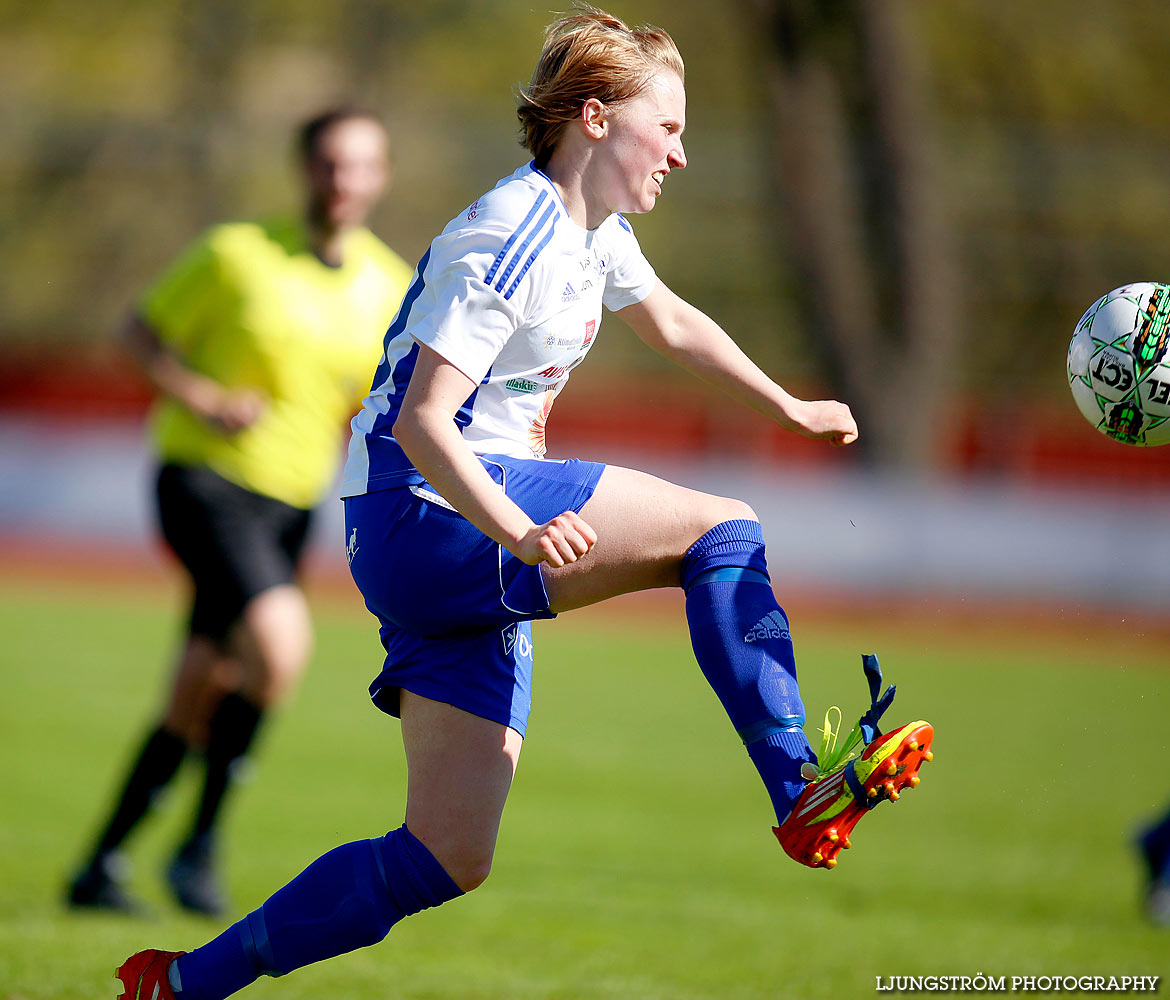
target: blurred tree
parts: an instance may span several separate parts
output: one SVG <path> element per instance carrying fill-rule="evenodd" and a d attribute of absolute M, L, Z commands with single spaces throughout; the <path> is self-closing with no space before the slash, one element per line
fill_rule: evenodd
<path fill-rule="evenodd" d="M 715 16 L 708 0 L 621 0 L 613 9 L 627 20 L 660 22 L 673 32 L 688 62 L 688 170 L 671 179 L 668 207 L 635 221 L 639 239 L 663 277 L 725 325 L 760 363 L 799 391 L 827 392 L 830 362 L 838 393 L 858 409 L 869 453 L 923 461 L 950 395 L 979 417 L 1018 424 L 1035 404 L 1069 408 L 1062 361 L 1072 324 L 1095 297 L 1128 280 L 1170 277 L 1170 241 L 1165 239 L 1170 117 L 1163 66 L 1170 36 L 1164 1 L 1058 0 L 873 0 L 747 0 L 730 15 Z M 374 227 L 407 257 L 417 257 L 454 208 L 519 163 L 511 89 L 528 73 L 550 11 L 518 0 L 118 0 L 42 0 L 0 13 L 0 273 L 0 352 L 50 350 L 73 357 L 104 350 L 128 303 L 185 241 L 213 220 L 286 208 L 295 193 L 287 143 L 294 124 L 333 100 L 361 100 L 386 116 L 396 138 L 397 182 Z M 603 339 L 581 381 L 634 372 L 656 386 L 668 377 L 664 363 L 618 330 Z M 815 351 L 801 347 L 805 327 L 815 334 Z M 809 324 L 794 320 L 802 297 Z"/>
<path fill-rule="evenodd" d="M 940 200 L 931 163 L 930 136 L 919 47 L 903 0 L 750 0 L 764 45 L 764 72 L 773 124 L 774 179 L 790 253 L 802 277 L 808 329 L 834 380 L 835 391 L 852 406 L 863 430 L 858 445 L 872 462 L 908 469 L 929 466 L 937 429 L 954 380 L 952 363 L 959 335 L 953 264 L 941 222 Z"/>
<path fill-rule="evenodd" d="M 182 168 L 182 182 L 189 204 L 197 209 L 196 216 L 205 219 L 216 219 L 225 214 L 223 186 L 217 182 L 221 165 L 217 160 L 236 128 L 238 102 L 235 98 L 241 67 L 249 52 L 253 22 L 249 5 L 233 0 L 180 0 L 175 30 L 179 60 L 175 113 L 181 125 L 179 140 Z"/>

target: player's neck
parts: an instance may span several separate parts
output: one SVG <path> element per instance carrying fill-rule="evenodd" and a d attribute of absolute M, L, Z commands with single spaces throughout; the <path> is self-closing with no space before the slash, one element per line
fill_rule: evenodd
<path fill-rule="evenodd" d="M 540 169 L 556 188 L 572 221 L 586 230 L 596 229 L 612 212 L 596 194 L 590 180 L 589 157 L 574 156 L 570 150 L 563 146 L 556 149 L 548 162 Z"/>

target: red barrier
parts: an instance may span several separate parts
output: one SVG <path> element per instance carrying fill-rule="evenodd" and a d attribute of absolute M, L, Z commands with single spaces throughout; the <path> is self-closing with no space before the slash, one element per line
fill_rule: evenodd
<path fill-rule="evenodd" d="M 591 373 L 571 384 L 558 399 L 549 429 L 553 452 L 601 456 L 616 448 L 626 451 L 642 450 L 664 455 L 751 457 L 812 465 L 851 461 L 850 455 L 780 429 L 711 390 L 689 380 L 661 377 L 607 376 Z M 1004 405 L 968 403 L 946 426 L 939 443 L 940 471 L 957 475 L 1002 475 L 1017 482 L 1119 485 L 1158 490 L 1170 488 L 1170 448 L 1140 448 L 1118 444 L 1090 428 L 1069 399 L 1063 407 L 1058 401 Z M 77 356 L 10 353 L 0 357 L 0 413 L 50 420 L 141 420 L 150 405 L 150 394 L 143 380 L 118 355 Z"/>

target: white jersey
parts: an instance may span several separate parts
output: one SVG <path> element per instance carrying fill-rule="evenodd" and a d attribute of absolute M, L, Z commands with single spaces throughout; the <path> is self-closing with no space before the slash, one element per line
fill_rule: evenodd
<path fill-rule="evenodd" d="M 645 299 L 657 281 L 626 219 L 615 213 L 594 230 L 583 229 L 570 218 L 553 183 L 531 163 L 504 179 L 449 223 L 423 257 L 384 342 L 384 354 L 361 410 L 354 418 L 342 497 L 423 481 L 391 435 L 421 344 L 432 349 L 477 384 L 454 418 L 474 453 L 531 458 L 545 455 L 545 425 L 557 396 L 596 340 L 603 306 L 615 311 Z"/>

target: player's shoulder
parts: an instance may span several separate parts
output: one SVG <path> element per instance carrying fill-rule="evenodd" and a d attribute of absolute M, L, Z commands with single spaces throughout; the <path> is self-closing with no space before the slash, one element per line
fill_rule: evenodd
<path fill-rule="evenodd" d="M 506 299 L 512 299 L 522 285 L 530 291 L 543 286 L 546 268 L 555 266 L 567 236 L 573 229 L 558 191 L 546 176 L 529 163 L 501 180 L 490 190 L 478 198 L 453 219 L 431 245 L 430 266 L 440 271 L 453 262 L 459 262 L 456 271 L 469 272 Z"/>
<path fill-rule="evenodd" d="M 631 224 L 625 216 L 615 211 L 598 227 L 597 236 L 601 238 L 607 245 L 622 248 L 638 247 L 638 242 Z"/>
<path fill-rule="evenodd" d="M 633 227 L 627 218 L 619 212 L 613 212 L 602 225 L 607 228 L 610 234 L 626 234 L 627 237 L 632 237 L 634 233 Z"/>
<path fill-rule="evenodd" d="M 552 232 L 559 220 L 568 217 L 552 182 L 530 163 L 503 178 L 451 220 L 444 231 L 445 236 L 456 233 L 469 237 L 477 237 L 486 243 L 503 243 L 517 234 L 537 231 Z"/>

